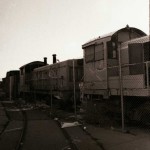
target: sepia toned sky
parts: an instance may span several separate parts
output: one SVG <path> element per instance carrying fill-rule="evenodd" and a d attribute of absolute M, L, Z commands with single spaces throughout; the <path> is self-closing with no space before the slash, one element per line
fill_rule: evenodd
<path fill-rule="evenodd" d="M 68 59 L 77 58 L 83 57 L 82 44 L 94 38 L 99 36 L 119 29 L 124 27 L 128 24 L 130 26 L 135 27 L 140 29 L 149 35 L 149 0 L 0 0 L 0 78 L 5 77 L 7 71 L 20 69 L 18 68 L 32 61 L 43 61 L 43 57 L 48 57 L 48 64 L 52 63 L 52 54 L 57 54 L 57 58 L 61 61 Z"/>

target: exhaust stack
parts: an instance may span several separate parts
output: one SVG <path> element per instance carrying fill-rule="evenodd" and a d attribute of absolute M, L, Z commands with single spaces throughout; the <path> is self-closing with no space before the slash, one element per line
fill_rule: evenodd
<path fill-rule="evenodd" d="M 53 56 L 53 64 L 56 63 L 56 54 L 51 55 Z"/>
<path fill-rule="evenodd" d="M 44 65 L 47 65 L 47 57 L 44 57 Z"/>

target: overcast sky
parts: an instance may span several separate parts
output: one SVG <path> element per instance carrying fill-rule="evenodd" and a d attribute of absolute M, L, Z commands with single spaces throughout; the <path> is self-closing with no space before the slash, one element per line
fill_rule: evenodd
<path fill-rule="evenodd" d="M 32 61 L 43 61 L 43 57 L 48 57 L 48 63 L 52 63 L 52 54 L 57 54 L 57 58 L 61 61 L 68 59 L 76 58 L 80 58 L 83 56 L 83 52 L 81 46 L 86 42 L 94 38 L 99 36 L 119 29 L 124 27 L 128 24 L 130 26 L 135 27 L 140 29 L 149 35 L 149 0 L 0 0 L 0 78 L 5 77 L 7 71 L 20 69 L 18 68 L 23 65 Z"/>

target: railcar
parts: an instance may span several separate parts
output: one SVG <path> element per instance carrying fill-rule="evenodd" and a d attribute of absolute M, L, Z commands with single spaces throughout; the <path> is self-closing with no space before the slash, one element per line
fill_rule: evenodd
<path fill-rule="evenodd" d="M 20 96 L 26 99 L 27 98 L 29 99 L 34 97 L 32 92 L 33 90 L 32 82 L 33 70 L 36 68 L 41 67 L 47 65 L 47 59 L 45 56 L 44 61 L 45 62 L 39 61 L 34 61 L 24 65 L 21 67 L 20 68 Z"/>
<path fill-rule="evenodd" d="M 0 100 L 4 100 L 5 97 L 6 99 L 6 94 L 5 90 L 6 92 L 5 87 L 5 78 L 2 78 L 2 81 L 0 81 Z"/>
<path fill-rule="evenodd" d="M 19 97 L 19 88 L 20 90 L 19 85 L 19 80 L 20 82 L 19 77 L 19 70 L 10 70 L 12 71 L 8 71 L 6 74 L 6 78 L 3 80 L 4 86 L 4 90 L 6 94 L 6 97 L 10 99 L 8 100 L 13 100 Z"/>
<path fill-rule="evenodd" d="M 45 98 L 50 104 L 50 99 L 51 97 L 65 107 L 69 106 L 67 105 L 72 105 L 74 94 L 76 99 L 76 100 L 78 103 L 80 98 L 79 83 L 83 76 L 83 59 L 74 59 L 68 60 L 61 62 L 57 62 L 56 59 L 56 55 L 53 55 L 53 64 L 41 67 L 34 69 L 33 74 L 32 83 L 35 95 L 38 97 L 42 97 L 43 100 Z"/>
<path fill-rule="evenodd" d="M 3 78 L 2 79 L 1 84 L 1 88 L 4 92 L 5 90 L 5 85 L 6 77 L 5 77 Z"/>

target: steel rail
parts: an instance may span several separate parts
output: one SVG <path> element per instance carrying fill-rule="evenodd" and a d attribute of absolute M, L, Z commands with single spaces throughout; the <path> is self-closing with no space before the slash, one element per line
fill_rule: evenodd
<path fill-rule="evenodd" d="M 8 120 L 4 126 L 3 130 L 1 131 L 0 135 L 2 135 L 7 127 L 10 121 L 10 118 L 8 114 L 4 105 L 2 104 L 4 103 L 1 103 L 4 109 L 6 116 L 8 119 Z"/>
<path fill-rule="evenodd" d="M 15 150 L 21 150 L 23 145 L 24 138 L 26 133 L 27 123 L 27 119 L 26 112 L 22 110 L 23 118 L 23 123 L 24 121 L 23 126 L 22 132 L 18 143 L 16 146 Z"/>

